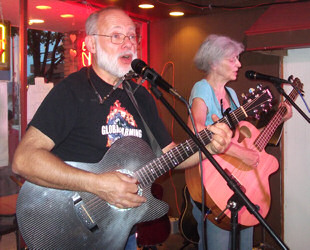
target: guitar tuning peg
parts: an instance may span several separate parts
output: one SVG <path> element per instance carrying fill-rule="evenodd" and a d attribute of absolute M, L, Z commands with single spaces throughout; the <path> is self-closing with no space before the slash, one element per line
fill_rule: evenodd
<path fill-rule="evenodd" d="M 262 84 L 258 84 L 256 87 L 257 89 L 262 90 Z"/>
<path fill-rule="evenodd" d="M 290 75 L 288 78 L 289 83 L 290 82 L 293 82 L 294 78 L 293 75 Z"/>
<path fill-rule="evenodd" d="M 243 93 L 242 92 L 241 96 L 245 101 L 247 98 L 247 96 Z"/>
<path fill-rule="evenodd" d="M 249 91 L 250 94 L 253 94 L 255 90 L 254 88 L 250 88 Z"/>

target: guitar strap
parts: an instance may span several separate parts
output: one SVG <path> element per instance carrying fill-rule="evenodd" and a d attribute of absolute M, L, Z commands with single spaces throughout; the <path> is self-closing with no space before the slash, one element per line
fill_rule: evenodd
<path fill-rule="evenodd" d="M 152 150 L 156 156 L 156 157 L 160 157 L 162 155 L 162 151 L 158 143 L 153 134 L 147 125 L 142 116 L 139 110 L 139 107 L 135 98 L 133 94 L 134 93 L 130 85 L 126 79 L 123 83 L 123 86 L 126 92 L 130 99 L 137 111 L 142 121 L 146 131 L 147 135 L 149 139 Z"/>
<path fill-rule="evenodd" d="M 233 103 L 235 106 L 235 108 L 239 108 L 238 107 L 232 97 L 227 87 L 226 86 L 224 87 L 226 92 L 228 95 L 230 99 Z"/>
<path fill-rule="evenodd" d="M 229 113 L 230 113 L 232 109 L 230 107 L 226 109 L 224 113 L 223 110 L 221 110 L 223 116 L 225 115 L 227 118 L 229 122 L 230 126 L 230 127 L 233 131 L 235 130 L 235 126 Z M 227 87 L 225 86 L 224 88 L 230 99 L 233 103 L 235 107 L 236 109 L 237 107 L 237 106 L 230 93 Z M 221 109 L 222 109 L 222 105 L 221 104 Z M 221 100 L 222 102 L 222 99 Z"/>

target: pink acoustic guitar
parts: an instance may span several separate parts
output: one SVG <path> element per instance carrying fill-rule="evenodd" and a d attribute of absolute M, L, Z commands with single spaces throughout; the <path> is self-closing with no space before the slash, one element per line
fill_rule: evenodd
<path fill-rule="evenodd" d="M 237 158 L 223 154 L 213 156 L 226 172 L 239 183 L 242 189 L 251 201 L 259 207 L 259 213 L 265 218 L 270 208 L 270 204 L 271 200 L 269 184 L 269 176 L 277 170 L 279 166 L 277 159 L 273 156 L 266 153 L 264 149 L 278 126 L 282 123 L 282 119 L 287 111 L 285 106 L 281 106 L 268 124 L 261 133 L 250 122 L 242 121 L 237 125 L 241 131 L 248 131 L 246 137 L 242 141 L 239 130 L 236 130 L 235 136 L 231 140 L 237 145 L 258 151 L 260 160 L 258 166 L 253 168 L 245 164 Z M 203 161 L 204 181 L 204 185 L 206 190 L 205 203 L 213 212 L 207 218 L 215 224 L 224 229 L 230 230 L 230 210 L 226 210 L 224 215 L 219 222 L 214 219 L 227 207 L 227 202 L 233 194 L 232 190 L 228 187 L 226 182 L 209 161 Z M 185 170 L 186 183 L 192 198 L 196 201 L 201 202 L 200 176 L 199 167 Z M 258 224 L 257 219 L 247 211 L 246 207 L 242 207 L 238 215 L 238 223 L 244 226 L 252 226 Z M 302 90 L 302 84 L 297 77 L 292 84 L 296 86 L 289 95 L 294 101 L 298 95 L 297 88 Z"/>

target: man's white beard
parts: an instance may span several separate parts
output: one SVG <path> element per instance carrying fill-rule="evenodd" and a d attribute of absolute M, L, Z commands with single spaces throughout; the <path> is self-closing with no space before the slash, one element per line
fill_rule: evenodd
<path fill-rule="evenodd" d="M 133 59 L 137 58 L 137 53 L 133 53 L 132 51 L 127 51 L 115 56 L 110 55 L 104 51 L 101 47 L 99 43 L 97 43 L 96 49 L 97 61 L 97 65 L 102 69 L 106 71 L 112 75 L 118 77 L 122 77 L 126 74 L 132 69 L 130 65 L 129 66 L 125 68 L 118 65 L 118 58 L 123 55 L 127 55 L 131 54 L 133 58 Z"/>

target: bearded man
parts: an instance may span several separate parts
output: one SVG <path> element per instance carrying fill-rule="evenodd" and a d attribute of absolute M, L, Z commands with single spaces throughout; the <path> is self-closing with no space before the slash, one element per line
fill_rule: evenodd
<path fill-rule="evenodd" d="M 105 171 L 106 166 L 102 166 L 102 171 L 92 172 L 91 168 L 87 170 L 72 166 L 67 162 L 97 163 L 103 158 L 115 141 L 121 140 L 128 135 L 137 137 L 149 144 L 150 142 L 142 119 L 119 80 L 123 76 L 131 70 L 131 61 L 137 57 L 137 45 L 139 41 L 134 23 L 128 15 L 120 9 L 113 7 L 109 7 L 90 14 L 86 24 L 86 34 L 85 43 L 93 58 L 92 66 L 84 68 L 72 74 L 54 87 L 42 103 L 29 125 L 27 130 L 16 151 L 13 162 L 13 171 L 17 174 L 23 176 L 27 181 L 36 185 L 54 189 L 84 192 L 94 194 L 98 199 L 106 202 L 113 209 L 122 211 L 128 209 L 132 211 L 148 201 L 139 191 L 139 183 L 136 177 L 122 171 Z M 134 96 L 138 104 L 140 113 L 162 149 L 163 153 L 167 152 L 175 146 L 159 115 L 153 98 L 145 88 L 130 80 L 131 87 L 136 90 Z M 223 152 L 230 142 L 231 132 L 225 124 L 218 123 L 208 129 L 214 133 L 212 141 L 207 147 L 212 153 Z M 137 249 L 134 229 L 127 233 L 119 229 L 114 235 L 110 233 L 105 236 L 110 238 L 101 249 L 114 249 L 115 242 L 124 240 L 126 249 Z M 180 164 L 177 168 L 183 168 L 195 166 L 199 160 L 197 153 Z M 49 217 L 41 215 L 37 225 L 44 235 L 52 235 L 52 231 L 45 227 L 43 217 Z M 56 241 L 66 240 L 66 231 L 47 247 L 60 250 L 61 246 L 56 245 Z M 90 229 L 94 235 L 104 231 L 105 225 L 100 225 Z M 96 242 L 83 243 L 82 249 L 91 246 L 100 249 Z M 79 234 L 79 229 L 74 227 L 71 233 Z M 72 198 L 74 204 L 81 200 Z M 36 209 L 32 208 L 34 213 L 39 213 Z M 86 210 L 87 206 L 82 205 L 82 209 Z M 118 224 L 127 223 L 118 220 Z M 36 245 L 29 248 L 41 248 Z M 131 144 L 132 148 L 139 146 Z M 49 242 L 52 236 L 45 241 Z"/>

